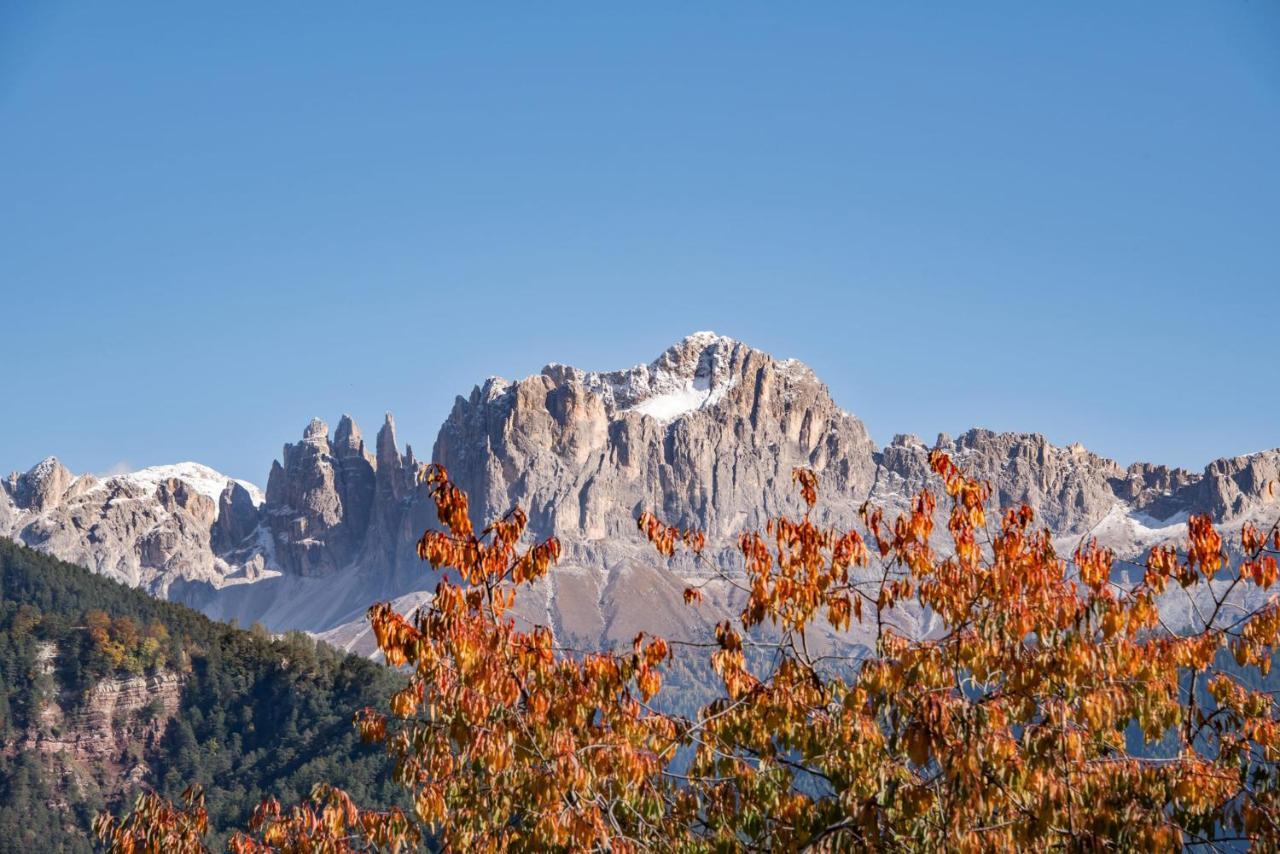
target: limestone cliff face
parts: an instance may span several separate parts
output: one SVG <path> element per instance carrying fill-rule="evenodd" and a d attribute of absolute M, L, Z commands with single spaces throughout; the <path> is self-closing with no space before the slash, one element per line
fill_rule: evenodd
<path fill-rule="evenodd" d="M 1000 505 L 1027 503 L 1064 539 L 1091 533 L 1132 554 L 1185 533 L 1186 513 L 1207 512 L 1230 527 L 1252 518 L 1269 525 L 1280 508 L 1266 484 L 1280 478 L 1280 450 L 1215 461 L 1200 474 L 1143 462 L 1125 468 L 1078 445 L 1058 447 L 1039 434 L 974 431 L 928 443 L 905 435 L 878 449 L 860 420 L 839 407 L 811 369 L 711 333 L 696 333 L 673 345 L 651 362 L 615 372 L 590 372 L 555 363 L 520 381 L 490 379 L 457 401 L 438 433 L 432 454 L 471 495 L 474 520 L 483 524 L 519 503 L 528 511 L 534 536 L 558 535 L 565 549 L 561 568 L 525 598 L 525 618 L 587 642 L 631 638 L 642 614 L 652 631 L 675 633 L 694 628 L 680 598 L 684 574 L 699 571 L 691 565 L 661 566 L 633 528 L 638 511 L 652 509 L 671 522 L 707 530 L 711 557 L 730 570 L 737 566 L 733 534 L 777 514 L 801 509 L 790 475 L 795 465 L 816 469 L 822 480 L 821 521 L 848 525 L 867 497 L 894 510 L 932 480 L 926 460 L 931 447 L 942 447 L 973 474 L 988 480 Z M 421 601 L 437 580 L 417 559 L 413 545 L 424 529 L 437 524 L 412 448 L 401 451 L 390 414 L 369 448 L 353 420 L 344 415 L 333 432 L 316 418 L 272 467 L 265 493 L 194 463 L 159 467 L 112 478 L 76 477 L 53 458 L 0 482 L 0 533 L 202 609 L 212 616 L 354 636 L 343 624 L 360 619 L 371 600 Z M 707 607 L 732 608 L 729 595 Z"/>
<path fill-rule="evenodd" d="M 560 537 L 565 555 L 554 576 L 521 596 L 521 618 L 548 624 L 566 641 L 605 645 L 626 644 L 641 629 L 676 638 L 697 636 L 704 620 L 728 617 L 729 591 L 713 590 L 705 611 L 696 615 L 682 603 L 683 579 L 660 564 L 634 527 L 638 512 L 652 509 L 673 523 L 706 529 L 713 544 L 713 559 L 732 565 L 734 534 L 745 526 L 763 525 L 768 516 L 800 509 L 791 470 L 800 465 L 818 470 L 827 488 L 822 512 L 829 520 L 851 522 L 875 481 L 875 448 L 862 422 L 834 404 L 826 387 L 802 363 L 778 360 L 738 342 L 709 333 L 697 333 L 672 346 L 652 362 L 621 371 L 593 373 L 553 363 L 536 376 L 514 382 L 493 378 L 456 403 L 440 432 L 432 454 L 470 494 L 476 523 L 493 519 L 518 503 L 528 511 L 532 535 Z"/>
<path fill-rule="evenodd" d="M 277 565 L 286 573 L 306 577 L 324 577 L 349 568 L 397 560 L 402 551 L 414 556 L 414 548 L 405 544 L 419 537 L 407 525 L 415 502 L 424 497 L 417 485 L 417 463 L 410 448 L 404 456 L 397 451 L 394 421 L 389 413 L 376 441 L 376 454 L 367 451 L 359 429 L 349 416 L 343 416 L 331 441 L 326 423 L 314 418 L 299 443 L 284 445 L 283 462 L 273 463 L 263 509 Z"/>
<path fill-rule="evenodd" d="M 1280 480 L 1280 449 L 1211 462 L 1202 474 L 1141 462 L 1125 468 L 1078 445 L 1056 447 L 1039 434 L 1003 433 L 974 429 L 955 439 L 942 435 L 929 447 L 913 436 L 898 436 L 880 455 L 882 467 L 875 497 L 896 499 L 929 484 L 927 457 L 931 447 L 943 448 L 970 473 L 991 483 L 996 504 L 1010 507 L 1025 503 L 1036 509 L 1040 519 L 1060 535 L 1077 535 L 1091 531 L 1119 509 L 1142 518 L 1149 526 L 1165 520 L 1182 520 L 1189 513 L 1208 513 L 1222 525 L 1233 526 L 1246 519 L 1280 512 L 1280 504 L 1267 488 L 1269 482 Z"/>
<path fill-rule="evenodd" d="M 14 504 L 20 509 L 41 512 L 57 505 L 68 492 L 76 478 L 53 456 L 44 460 L 22 475 L 16 473 L 10 476 L 8 486 Z"/>
<path fill-rule="evenodd" d="M 418 484 L 418 475 L 421 465 L 416 459 L 410 445 L 402 455 L 398 449 L 395 421 L 389 412 L 376 438 L 375 466 L 371 507 L 368 517 L 368 529 L 358 563 L 376 570 L 380 568 L 415 568 L 417 559 L 413 545 L 421 535 L 433 514 L 424 488 Z"/>
<path fill-rule="evenodd" d="M 1000 507 L 1024 504 L 1037 508 L 1042 520 L 1055 530 L 1065 533 L 1074 533 L 1087 528 L 1107 513 L 1117 499 L 1111 481 L 1121 477 L 1123 471 L 1114 461 L 1100 457 L 1077 444 L 1066 448 L 1055 447 L 1039 434 L 998 434 L 985 430 L 970 430 L 947 447 L 959 465 L 995 485 L 994 500 Z"/>
<path fill-rule="evenodd" d="M 145 675 L 118 675 L 102 679 L 81 696 L 58 695 L 50 698 L 39 712 L 36 723 L 16 741 L 3 749 L 39 754 L 55 773 L 49 776 L 61 785 L 74 785 L 81 792 L 92 791 L 109 800 L 142 782 L 149 770 L 142 756 L 158 744 L 180 707 L 183 680 L 180 674 L 168 670 Z M 54 644 L 46 644 L 40 651 L 38 660 L 47 677 L 53 671 L 55 654 Z"/>
<path fill-rule="evenodd" d="M 29 736 L 26 746 L 43 752 L 64 754 L 81 761 L 99 760 L 120 764 L 129 762 L 129 753 L 137 748 L 154 746 L 163 735 L 169 721 L 179 710 L 183 679 L 176 673 L 165 672 L 156 674 L 107 677 L 91 688 L 70 712 L 57 703 L 51 703 L 41 712 L 40 729 Z"/>
<path fill-rule="evenodd" d="M 231 480 L 218 497 L 218 510 L 211 531 L 211 547 L 216 554 L 226 554 L 248 547 L 254 547 L 260 522 L 258 505 L 246 486 Z"/>
<path fill-rule="evenodd" d="M 1059 534 L 1081 534 L 1106 516 L 1118 502 L 1141 510 L 1198 480 L 1186 471 L 1140 464 L 1125 470 L 1114 461 L 1099 456 L 1076 444 L 1063 448 L 1052 445 L 1040 434 L 994 432 L 975 428 L 955 439 L 941 434 L 931 447 L 913 436 L 898 436 L 881 454 L 883 469 L 876 496 L 899 497 L 911 494 L 932 482 L 927 460 L 930 449 L 941 448 L 969 473 L 992 484 L 994 502 L 1003 507 L 1025 504 L 1035 508 L 1041 520 Z"/>
<path fill-rule="evenodd" d="M 704 527 L 712 537 L 757 524 L 778 511 L 796 509 L 790 474 L 795 466 L 812 467 L 822 475 L 834 500 L 831 511 L 852 518 L 852 508 L 865 499 L 876 474 L 875 449 L 861 421 L 840 409 L 810 370 L 796 361 L 782 362 L 733 340 L 702 332 L 681 341 L 652 363 L 613 373 L 585 373 L 566 366 L 550 365 L 538 375 L 514 383 L 493 379 L 458 401 L 439 434 L 433 454 L 472 495 L 476 521 L 498 515 L 518 501 L 530 512 L 531 528 L 541 536 L 554 534 L 571 546 L 605 546 L 633 538 L 634 520 L 641 508 L 655 510 L 674 523 Z"/>
<path fill-rule="evenodd" d="M 1206 511 L 1228 525 L 1275 506 L 1266 483 L 1280 478 L 1280 450 L 1215 461 L 1201 474 L 1141 462 L 1125 468 L 1076 444 L 1059 448 L 1039 434 L 971 430 L 954 439 L 941 434 L 932 445 L 904 434 L 877 450 L 859 419 L 839 409 L 811 370 L 796 362 L 776 360 L 733 340 L 701 332 L 673 346 L 653 363 L 613 373 L 589 373 L 561 365 L 549 365 L 539 375 L 515 382 L 492 379 L 458 400 L 440 432 L 433 454 L 471 494 L 475 521 L 491 518 L 518 502 L 529 510 L 532 528 L 607 562 L 611 545 L 631 538 L 631 523 L 639 509 L 653 509 L 672 522 L 704 528 L 712 541 L 797 506 L 789 474 L 797 464 L 815 469 L 822 478 L 822 514 L 831 522 L 848 523 L 868 496 L 894 509 L 933 480 L 926 461 L 931 448 L 942 448 L 969 472 L 992 483 L 995 502 L 1002 506 L 1029 504 L 1057 534 L 1079 536 L 1120 509 L 1153 522 Z"/>
<path fill-rule="evenodd" d="M 327 424 L 314 418 L 299 443 L 284 445 L 283 462 L 274 462 L 267 484 L 265 510 L 278 564 L 286 572 L 306 576 L 327 575 L 349 563 L 361 544 L 368 516 L 369 486 L 372 480 L 372 462 L 364 456 L 363 444 L 350 419 L 344 418 L 339 427 L 340 442 L 331 445 Z"/>
<path fill-rule="evenodd" d="M 1260 504 L 1273 505 L 1277 499 L 1269 493 L 1269 485 L 1280 480 L 1280 449 L 1250 455 L 1216 460 L 1206 467 L 1204 475 L 1186 489 L 1178 493 L 1188 507 L 1198 508 L 1225 522 L 1232 522 L 1250 515 Z"/>

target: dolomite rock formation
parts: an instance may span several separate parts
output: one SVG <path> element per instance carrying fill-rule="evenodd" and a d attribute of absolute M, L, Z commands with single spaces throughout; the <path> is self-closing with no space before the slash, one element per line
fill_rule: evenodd
<path fill-rule="evenodd" d="M 359 507 L 351 499 L 360 495 L 365 478 L 363 468 L 372 469 L 372 463 L 364 457 L 363 445 L 348 418 L 339 424 L 343 442 L 336 448 L 330 445 L 328 425 L 318 419 L 312 419 L 300 443 L 284 445 L 283 462 L 273 463 L 266 490 L 267 521 L 276 547 L 276 560 L 285 572 L 304 576 L 327 575 L 349 562 L 359 546 L 360 531 L 355 523 L 363 516 L 367 518 L 368 507 Z"/>
<path fill-rule="evenodd" d="M 1026 504 L 1036 509 L 1039 519 L 1060 535 L 1079 534 L 1089 530 L 1120 502 L 1138 511 L 1160 506 L 1166 511 L 1160 519 L 1191 506 L 1191 497 L 1181 491 L 1201 478 L 1183 470 L 1140 463 L 1125 469 L 1112 460 L 1098 456 L 1078 444 L 1057 448 L 1040 434 L 1000 433 L 975 428 L 954 439 L 941 434 L 931 447 L 916 437 L 899 435 L 881 452 L 882 477 L 875 494 L 877 498 L 907 496 L 932 483 L 927 458 L 932 447 L 944 450 L 970 474 L 993 484 L 993 502 L 1003 507 Z"/>
<path fill-rule="evenodd" d="M 397 450 L 394 421 L 389 413 L 376 441 L 377 454 L 367 451 L 359 429 L 348 415 L 342 417 L 331 443 L 327 424 L 314 418 L 299 443 L 284 446 L 283 463 L 274 463 L 269 477 L 264 510 L 278 565 L 288 574 L 323 577 L 357 564 L 364 564 L 392 554 L 403 544 L 406 500 L 415 495 L 417 465 L 410 448 L 403 457 Z"/>
<path fill-rule="evenodd" d="M 14 474 L 9 477 L 10 492 L 17 508 L 41 512 L 57 504 L 68 491 L 75 478 L 54 456 L 44 460 L 22 475 Z"/>
<path fill-rule="evenodd" d="M 230 481 L 219 496 L 217 510 L 211 533 L 211 546 L 216 554 L 225 554 L 247 546 L 252 547 L 259 528 L 259 510 L 253 496 L 245 486 L 235 481 Z"/>
<path fill-rule="evenodd" d="M 875 449 L 862 422 L 835 406 L 826 388 L 806 366 L 794 361 L 781 362 L 730 339 L 700 332 L 673 346 L 651 364 L 611 373 L 585 373 L 563 365 L 550 365 L 538 375 L 514 383 L 493 379 L 458 401 L 440 431 L 433 455 L 472 496 L 476 522 L 498 515 L 518 501 L 529 511 L 531 528 L 539 536 L 557 535 L 573 546 L 633 540 L 634 518 L 641 509 L 653 509 L 675 524 L 702 526 L 713 539 L 797 506 L 790 476 L 795 466 L 811 466 L 823 477 L 832 513 L 852 519 L 853 509 L 865 499 L 876 470 Z"/>
<path fill-rule="evenodd" d="M 229 579 L 254 579 L 269 571 L 261 548 L 243 548 L 257 522 L 258 491 L 196 463 L 161 466 L 100 480 L 91 475 L 74 476 L 54 458 L 46 459 L 25 474 L 14 474 L 0 484 L 0 533 L 118 580 L 163 596 L 177 578 L 219 582 Z M 222 515 L 224 492 L 229 515 Z"/>
<path fill-rule="evenodd" d="M 686 577 L 705 576 L 706 567 L 658 561 L 633 527 L 642 508 L 709 533 L 709 557 L 732 573 L 737 566 L 733 534 L 778 513 L 801 511 L 790 477 L 794 466 L 809 466 L 822 477 L 820 522 L 849 525 L 868 497 L 894 511 L 931 480 L 926 460 L 931 447 L 942 447 L 972 473 L 989 481 L 1000 505 L 1028 503 L 1067 545 L 1090 533 L 1133 557 L 1155 544 L 1184 536 L 1187 513 L 1208 512 L 1230 529 L 1252 519 L 1269 525 L 1280 508 L 1266 484 L 1280 478 L 1280 450 L 1218 460 L 1199 474 L 1143 462 L 1125 467 L 1076 445 L 1057 447 L 1041 435 L 973 430 L 929 443 L 901 435 L 878 449 L 860 420 L 839 407 L 810 368 L 711 333 L 696 333 L 675 344 L 650 363 L 601 374 L 554 363 L 525 380 L 490 379 L 456 401 L 437 436 L 432 454 L 470 494 L 475 522 L 484 523 L 519 503 L 529 512 L 531 535 L 560 537 L 565 552 L 560 568 L 521 599 L 520 619 L 551 625 L 558 635 L 587 643 L 626 643 L 641 628 L 675 637 L 693 633 L 736 608 L 731 592 L 709 588 L 709 603 L 695 614 L 680 601 Z M 412 449 L 400 452 L 394 422 L 389 414 L 370 449 L 353 420 L 344 415 L 333 432 L 316 418 L 271 468 L 266 493 L 194 463 L 165 466 L 110 478 L 76 477 L 53 458 L 0 482 L 0 533 L 201 609 L 213 617 L 261 621 L 274 630 L 302 628 L 355 644 L 368 603 L 396 598 L 410 608 L 428 599 L 437 577 L 417 560 L 414 545 L 424 529 L 438 524 Z"/>
<path fill-rule="evenodd" d="M 1229 523 L 1249 516 L 1260 505 L 1273 506 L 1277 498 L 1270 494 L 1270 486 L 1280 480 L 1280 449 L 1271 451 L 1217 460 L 1207 466 L 1203 476 L 1178 495 L 1184 507 L 1210 513 L 1214 518 Z"/>

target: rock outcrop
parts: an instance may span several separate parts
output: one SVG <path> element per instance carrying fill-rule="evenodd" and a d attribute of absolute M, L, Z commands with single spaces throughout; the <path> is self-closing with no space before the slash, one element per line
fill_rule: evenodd
<path fill-rule="evenodd" d="M 411 446 L 407 446 L 404 454 L 399 453 L 394 418 L 388 412 L 376 438 L 375 466 L 372 504 L 360 564 L 372 567 L 413 567 L 417 552 L 405 545 L 415 542 L 427 525 L 429 512 L 425 492 L 418 484 L 418 473 L 421 466 L 415 457 Z"/>
<path fill-rule="evenodd" d="M 216 554 L 226 554 L 253 544 L 260 527 L 259 506 L 244 485 L 230 480 L 218 498 L 218 508 L 211 532 L 211 546 Z"/>
<path fill-rule="evenodd" d="M 902 498 L 921 489 L 933 480 L 928 468 L 928 452 L 935 447 L 945 451 L 970 474 L 993 484 L 993 501 L 1000 506 L 1016 506 L 1024 503 L 1036 509 L 1040 519 L 1060 534 L 1081 534 L 1106 516 L 1118 502 L 1126 502 L 1139 510 L 1163 495 L 1194 481 L 1186 472 L 1151 466 L 1137 466 L 1128 470 L 1075 444 L 1064 448 L 1052 445 L 1043 435 L 1031 433 L 1001 433 L 975 428 L 954 439 L 941 434 L 931 447 L 913 436 L 899 436 L 881 453 L 882 480 L 875 494 L 876 498 Z"/>
<path fill-rule="evenodd" d="M 143 781 L 149 770 L 142 757 L 159 743 L 171 719 L 179 712 L 184 677 L 175 672 L 166 670 L 144 675 L 118 675 L 102 678 L 80 697 L 54 693 L 42 706 L 34 723 L 7 749 L 40 755 L 53 772 L 50 778 L 72 783 L 81 792 L 95 792 L 105 799 L 116 798 Z M 39 650 L 38 662 L 50 679 L 55 665 L 56 648 L 49 642 Z"/>
<path fill-rule="evenodd" d="M 152 747 L 163 736 L 168 722 L 178 711 L 181 699 L 182 679 L 179 674 L 167 672 L 104 678 L 96 684 L 68 711 L 57 703 L 51 703 L 42 710 L 39 730 L 31 735 L 23 748 L 67 755 L 81 761 L 97 760 L 118 763 L 127 762 L 130 749 L 137 746 Z"/>
<path fill-rule="evenodd" d="M 1260 504 L 1272 504 L 1278 499 L 1269 488 L 1280 479 L 1280 449 L 1250 455 L 1216 460 L 1207 466 L 1202 477 L 1177 494 L 1183 508 L 1192 508 L 1209 513 L 1216 519 L 1229 523 L 1249 516 Z"/>
<path fill-rule="evenodd" d="M 305 577 L 323 577 L 356 565 L 364 565 L 394 553 L 403 542 L 407 502 L 415 494 L 417 465 L 410 448 L 404 456 L 397 451 L 394 422 L 389 413 L 376 441 L 376 454 L 367 451 L 358 426 L 344 414 L 331 440 L 326 423 L 314 418 L 299 443 L 284 445 L 283 462 L 274 463 L 268 481 L 264 511 L 278 565 L 284 572 Z"/>

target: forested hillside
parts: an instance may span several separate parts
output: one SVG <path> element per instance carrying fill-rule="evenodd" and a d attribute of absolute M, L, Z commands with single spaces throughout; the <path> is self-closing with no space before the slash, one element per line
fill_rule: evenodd
<path fill-rule="evenodd" d="M 264 631 L 238 629 L 0 538 L 3 599 L 0 603 L 0 850 L 92 851 L 88 827 L 97 810 L 126 808 L 140 785 L 174 798 L 191 782 L 203 784 L 214 831 L 244 824 L 254 806 L 267 794 L 293 803 L 321 779 L 342 786 L 364 806 L 386 805 L 398 797 L 380 749 L 363 745 L 350 721 L 354 710 L 384 704 L 399 678 L 388 669 L 317 643 L 300 632 L 273 639 Z"/>

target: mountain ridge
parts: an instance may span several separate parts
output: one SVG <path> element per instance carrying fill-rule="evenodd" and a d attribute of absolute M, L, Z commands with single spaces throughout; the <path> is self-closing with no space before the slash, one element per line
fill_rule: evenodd
<path fill-rule="evenodd" d="M 664 350 L 655 360 L 622 370 L 597 372 L 554 363 L 519 381 L 492 377 L 457 398 L 435 437 L 432 454 L 470 494 L 475 522 L 484 522 L 518 503 L 528 510 L 532 535 L 560 537 L 565 549 L 561 569 L 530 593 L 523 617 L 584 641 L 614 643 L 636 627 L 627 603 L 649 597 L 656 631 L 692 629 L 680 601 L 681 577 L 699 571 L 676 561 L 674 574 L 660 567 L 633 528 L 640 509 L 708 531 L 714 561 L 733 565 L 732 533 L 798 507 L 789 472 L 799 464 L 816 470 L 824 482 L 819 515 L 824 523 L 850 525 L 867 498 L 897 508 L 931 480 L 926 459 L 932 447 L 945 449 L 974 475 L 991 481 L 999 505 L 1026 503 L 1064 540 L 1100 530 L 1123 550 L 1148 547 L 1157 531 L 1174 538 L 1186 513 L 1206 511 L 1229 526 L 1277 508 L 1265 485 L 1280 476 L 1280 449 L 1214 460 L 1201 473 L 1146 462 L 1123 467 L 1076 444 L 1059 448 L 1041 434 L 970 429 L 954 439 L 941 433 L 932 445 L 905 433 L 878 448 L 861 420 L 835 403 L 826 385 L 801 361 L 780 360 L 731 338 L 699 331 Z M 347 628 L 375 598 L 419 601 L 436 579 L 417 559 L 413 543 L 436 520 L 411 446 L 401 453 L 394 420 L 388 413 L 371 446 L 348 415 L 333 429 L 316 418 L 272 465 L 264 492 L 191 463 L 109 478 L 76 477 L 52 458 L 0 482 L 0 533 L 219 617 L 262 621 L 274 630 L 293 628 L 356 635 Z M 732 608 L 727 592 L 718 606 Z"/>

